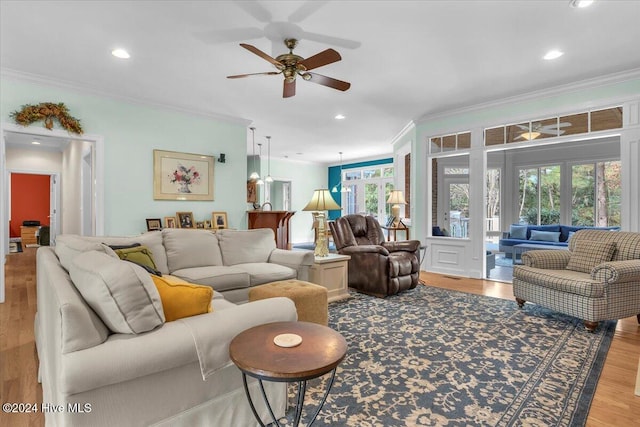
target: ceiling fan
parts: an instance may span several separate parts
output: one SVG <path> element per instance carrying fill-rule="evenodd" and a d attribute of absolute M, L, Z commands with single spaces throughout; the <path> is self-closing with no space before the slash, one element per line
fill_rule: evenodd
<path fill-rule="evenodd" d="M 543 125 L 539 122 L 532 122 L 531 125 L 531 131 L 528 125 L 522 125 L 518 124 L 517 127 L 521 129 L 521 134 L 514 139 L 523 138 L 527 140 L 531 140 L 536 138 L 543 134 L 548 134 L 556 136 L 563 135 L 566 131 L 561 128 L 573 125 L 569 122 L 564 122 L 556 124 Z"/>
<path fill-rule="evenodd" d="M 350 83 L 315 73 L 309 71 L 341 60 L 341 57 L 338 52 L 332 49 L 327 49 L 315 55 L 305 59 L 293 53 L 293 49 L 297 46 L 297 39 L 285 39 L 285 44 L 290 52 L 273 58 L 254 46 L 242 43 L 239 45 L 259 56 L 274 65 L 277 71 L 226 76 L 231 79 L 240 78 L 256 75 L 276 75 L 280 74 L 284 75 L 283 97 L 286 98 L 294 96 L 296 91 L 296 77 L 299 75 L 305 80 L 309 81 L 338 90 L 345 91 L 349 89 L 351 85 Z"/>

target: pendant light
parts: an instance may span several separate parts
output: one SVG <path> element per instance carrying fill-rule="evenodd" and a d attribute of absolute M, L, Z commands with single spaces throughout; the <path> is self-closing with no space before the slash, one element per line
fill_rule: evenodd
<path fill-rule="evenodd" d="M 260 179 L 260 177 L 255 167 L 255 127 L 250 127 L 251 132 L 252 130 L 253 150 L 253 156 L 252 163 L 253 169 L 254 171 L 250 174 L 249 179 L 252 180 L 256 180 Z"/>
<path fill-rule="evenodd" d="M 265 182 L 270 184 L 271 183 L 274 181 L 270 174 L 270 142 L 271 136 L 266 136 L 268 148 L 268 174 L 266 178 L 265 177 Z"/>
<path fill-rule="evenodd" d="M 264 181 L 260 178 L 258 174 L 256 173 L 257 177 L 258 176 L 256 184 L 259 185 L 263 185 L 264 183 Z M 262 144 L 258 143 L 259 150 L 259 154 L 258 158 L 261 159 L 261 150 Z"/>
<path fill-rule="evenodd" d="M 342 184 L 343 173 L 342 175 L 343 167 L 343 161 L 342 156 L 343 152 L 339 152 L 340 156 L 340 182 L 333 187 L 332 190 L 333 194 L 338 192 L 338 186 L 340 186 L 341 187 L 340 192 L 343 193 L 351 192 L 351 188 L 349 187 L 344 187 Z"/>

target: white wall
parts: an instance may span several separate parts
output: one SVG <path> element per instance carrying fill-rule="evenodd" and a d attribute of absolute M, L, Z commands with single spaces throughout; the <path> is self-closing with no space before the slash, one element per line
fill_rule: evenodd
<path fill-rule="evenodd" d="M 82 234 L 82 219 L 81 214 L 82 210 L 81 203 L 82 199 L 81 192 L 82 166 L 83 142 L 78 140 L 72 140 L 67 146 L 63 154 L 61 180 L 61 231 L 65 234 Z"/>
<path fill-rule="evenodd" d="M 6 166 L 8 170 L 17 170 L 33 172 L 61 172 L 62 168 L 62 153 L 55 151 L 48 151 L 24 148 L 6 147 Z"/>

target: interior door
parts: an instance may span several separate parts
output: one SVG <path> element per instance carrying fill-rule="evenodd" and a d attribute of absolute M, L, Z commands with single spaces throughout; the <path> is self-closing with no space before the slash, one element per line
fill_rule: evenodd
<path fill-rule="evenodd" d="M 49 217 L 50 237 L 50 245 L 53 246 L 55 245 L 55 238 L 57 234 L 58 222 L 57 214 L 58 212 L 58 195 L 59 189 L 58 178 L 56 174 L 52 174 L 50 177 L 50 210 Z"/>
<path fill-rule="evenodd" d="M 0 197 L 0 224 L 7 224 L 0 227 L 0 303 L 5 302 L 5 269 L 6 257 L 9 251 L 9 246 L 8 225 L 9 221 L 8 208 L 8 202 L 7 197 Z M 0 142 L 0 191 L 5 195 L 9 195 L 8 173 L 7 175 L 5 160 L 5 132 L 3 131 L 1 136 L 2 140 Z"/>

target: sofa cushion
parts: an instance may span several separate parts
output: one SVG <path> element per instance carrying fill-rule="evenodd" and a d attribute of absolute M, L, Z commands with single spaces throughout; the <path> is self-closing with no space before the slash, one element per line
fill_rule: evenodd
<path fill-rule="evenodd" d="M 533 241 L 559 242 L 560 232 L 533 230 L 531 230 L 531 235 L 530 240 Z"/>
<path fill-rule="evenodd" d="M 72 281 L 85 300 L 93 309 L 111 331 L 116 333 L 133 334 L 149 331 L 163 324 L 165 320 L 160 296 L 149 274 L 142 268 L 132 263 L 115 259 L 105 253 L 96 251 L 89 251 L 76 256 L 73 260 L 69 271 Z"/>
<path fill-rule="evenodd" d="M 247 288 L 250 286 L 250 278 L 248 273 L 244 270 L 235 267 L 215 266 L 209 266 L 207 267 L 202 267 L 188 268 L 174 271 L 173 275 L 177 276 L 189 282 L 197 284 L 211 286 L 216 292 L 222 292 L 234 289 Z"/>
<path fill-rule="evenodd" d="M 546 288 L 583 296 L 590 298 L 601 298 L 604 294 L 604 283 L 591 279 L 589 274 L 574 271 L 565 269 L 560 270 L 544 269 L 518 265 L 514 269 L 514 282 L 518 281 L 526 283 L 533 290 L 535 286 L 540 286 L 539 293 L 545 297 L 549 294 L 543 289 Z"/>
<path fill-rule="evenodd" d="M 526 240 L 527 238 L 527 225 L 520 225 L 512 224 L 510 227 L 509 236 L 510 238 L 515 239 L 522 239 Z"/>
<path fill-rule="evenodd" d="M 95 242 L 110 246 L 119 246 L 144 245 L 150 250 L 157 268 L 162 274 L 169 274 L 165 249 L 163 245 L 162 233 L 159 231 L 152 231 L 136 236 L 115 237 L 95 236 L 74 236 L 77 238 L 90 242 Z"/>
<path fill-rule="evenodd" d="M 246 263 L 234 265 L 234 268 L 237 268 L 247 272 L 250 277 L 250 285 L 254 286 L 271 282 L 289 279 L 294 279 L 298 276 L 296 270 L 281 265 L 268 263 Z"/>
<path fill-rule="evenodd" d="M 222 265 L 222 257 L 220 252 L 220 248 L 216 234 L 206 230 L 186 229 L 162 229 L 163 242 L 166 252 L 169 270 L 173 275 L 175 271 L 188 268 L 208 266 L 218 266 Z"/>
<path fill-rule="evenodd" d="M 113 249 L 120 259 L 132 262 L 155 270 L 157 267 L 154 261 L 153 256 L 150 250 L 145 246 L 140 245 L 136 244 L 136 246 L 125 248 Z"/>
<path fill-rule="evenodd" d="M 56 238 L 55 252 L 62 266 L 69 272 L 73 261 L 78 255 L 79 255 L 89 251 L 105 252 L 105 249 L 99 241 L 93 241 L 85 239 L 79 236 L 71 235 L 61 235 Z"/>
<path fill-rule="evenodd" d="M 159 293 L 162 303 L 164 315 L 167 322 L 173 321 L 178 319 L 207 313 L 212 311 L 212 305 L 213 289 L 208 286 L 197 285 L 189 283 L 177 277 L 169 275 L 162 276 L 150 275 Z"/>
<path fill-rule="evenodd" d="M 535 230 L 539 231 L 560 232 L 560 225 L 558 224 L 552 224 L 550 225 L 528 225 L 527 228 L 527 239 L 528 241 L 531 237 L 531 232 Z"/>
<path fill-rule="evenodd" d="M 271 253 L 276 247 L 273 230 L 264 228 L 263 229 L 243 230 L 244 231 L 232 230 L 222 230 L 218 233 L 224 265 L 229 266 L 245 263 L 261 263 L 268 262 Z"/>
<path fill-rule="evenodd" d="M 578 240 L 575 245 L 566 269 L 586 273 L 590 273 L 593 268 L 601 263 L 611 261 L 616 247 L 615 242 L 610 241 Z"/>

